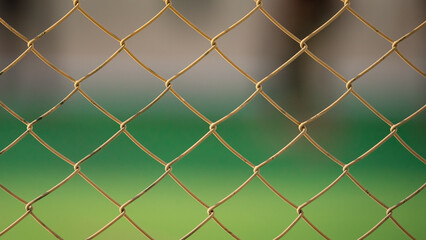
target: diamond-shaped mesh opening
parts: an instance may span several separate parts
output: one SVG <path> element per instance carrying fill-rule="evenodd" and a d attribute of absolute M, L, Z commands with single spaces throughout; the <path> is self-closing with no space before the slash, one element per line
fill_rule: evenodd
<path fill-rule="evenodd" d="M 31 136 L 27 135 L 9 150 L 0 156 L 0 179 L 1 183 L 8 187 L 21 197 L 28 201 L 43 193 L 61 181 L 72 172 L 72 167 L 47 149 Z M 29 189 L 28 185 L 32 186 Z"/>
<path fill-rule="evenodd" d="M 272 239 L 282 232 L 297 216 L 296 210 L 288 204 L 284 202 L 264 185 L 259 179 L 255 179 L 233 198 L 215 210 L 217 217 L 237 235 L 245 239 Z M 247 232 L 246 229 L 259 229 L 259 231 Z"/>
<path fill-rule="evenodd" d="M 365 232 L 379 222 L 384 215 L 385 211 L 380 205 L 375 202 L 363 192 L 359 190 L 349 178 L 345 177 L 331 189 L 319 198 L 303 209 L 307 217 L 318 227 L 331 238 L 340 239 L 356 239 L 363 235 Z M 352 203 L 350 207 L 348 207 L 348 203 Z"/>
<path fill-rule="evenodd" d="M 173 2 L 173 6 L 186 18 L 193 23 L 211 37 L 218 34 L 226 29 L 245 15 L 253 8 L 253 3 L 250 1 L 241 0 L 233 1 L 221 1 L 221 4 L 215 4 L 218 2 L 212 1 L 206 1 L 202 2 L 194 0 L 178 0 Z M 220 17 L 215 13 L 220 12 Z M 198 11 L 194 11 L 195 8 Z"/>
<path fill-rule="evenodd" d="M 218 132 L 223 139 L 232 147 L 254 164 L 259 164 L 281 149 L 285 143 L 289 142 L 299 133 L 295 125 L 268 102 L 259 94 L 247 105 L 241 111 L 234 115 L 218 126 Z"/>
<path fill-rule="evenodd" d="M 147 105 L 161 93 L 165 87 L 162 81 L 153 76 L 130 57 L 127 53 L 123 51 L 116 56 L 112 61 L 82 84 L 82 90 L 99 105 L 119 119 L 123 121 L 131 116 Z"/>
<path fill-rule="evenodd" d="M 357 75 L 387 52 L 391 48 L 391 43 L 370 29 L 349 12 L 344 12 L 340 17 L 308 42 L 309 48 L 312 52 L 345 77 L 351 78 Z"/>
<path fill-rule="evenodd" d="M 378 149 L 356 164 L 351 168 L 351 172 L 360 182 L 385 203 L 389 205 L 393 205 L 416 190 L 420 186 L 424 183 L 424 178 L 426 171 L 426 166 L 406 150 L 395 138 L 391 138 Z M 388 191 L 392 188 L 395 192 L 391 193 Z"/>
<path fill-rule="evenodd" d="M 81 13 L 77 11 L 75 11 L 59 25 L 34 43 L 35 48 L 47 59 L 66 73 L 75 78 L 78 79 L 95 69 L 111 56 L 119 47 L 119 43 L 96 26 Z M 81 36 L 72 41 L 68 40 L 73 38 L 73 36 Z M 85 36 L 90 34 L 90 38 Z"/>
<path fill-rule="evenodd" d="M 206 212 L 205 208 L 199 204 L 168 176 L 166 178 L 133 203 L 126 208 L 128 214 L 135 222 L 146 230 L 152 237 L 160 239 L 170 239 L 179 238 L 183 236 L 205 218 Z M 170 216 L 166 218 L 162 217 L 165 214 L 170 214 Z M 173 201 L 169 201 L 171 196 L 173 196 Z M 175 224 L 178 222 L 182 222 L 182 224 Z M 164 227 L 169 230 L 164 231 Z M 142 212 L 145 214 L 138 214 Z"/>
<path fill-rule="evenodd" d="M 249 74 L 254 78 L 260 80 L 278 67 L 286 61 L 300 49 L 299 44 L 288 36 L 288 35 L 281 31 L 263 15 L 260 11 L 256 11 L 248 18 L 234 29 L 222 37 L 218 39 L 217 43 L 220 50 L 244 71 Z M 266 37 L 251 41 L 247 41 L 243 39 L 254 39 L 258 33 Z"/>
<path fill-rule="evenodd" d="M 342 162 L 347 163 L 355 159 L 365 152 L 381 140 L 385 135 L 389 133 L 389 126 L 378 118 L 352 95 L 349 95 L 327 113 L 313 122 L 309 124 L 309 135 L 319 144 L 331 154 Z M 352 113 L 347 111 L 349 110 L 358 112 L 358 118 L 355 119 L 351 117 Z"/>
<path fill-rule="evenodd" d="M 76 93 L 63 105 L 56 111 L 39 121 L 34 127 L 34 131 L 46 142 L 58 151 L 67 157 L 76 162 L 90 153 L 102 144 L 119 130 L 119 125 L 114 122 L 93 106 L 79 93 Z M 83 116 L 76 118 L 69 118 L 75 115 Z"/>
<path fill-rule="evenodd" d="M 189 65 L 206 51 L 211 46 L 205 38 L 190 27 L 171 11 L 167 10 L 162 15 L 140 32 L 128 40 L 127 45 L 130 51 L 145 64 L 163 77 L 167 79 L 176 74 Z"/>
<path fill-rule="evenodd" d="M 424 98 L 420 97 L 424 95 L 424 88 L 420 87 L 424 84 L 424 78 L 417 73 L 400 58 L 396 53 L 393 53 L 382 62 L 355 82 L 354 85 L 355 90 L 371 105 L 390 120 L 395 123 L 405 118 L 413 113 L 424 105 Z M 380 91 L 373 90 L 380 86 Z"/>
<path fill-rule="evenodd" d="M 15 65 L 8 71 L 1 75 L 0 79 L 0 101 L 3 101 L 6 105 L 25 119 L 30 122 L 46 112 L 63 99 L 72 89 L 72 82 L 52 69 L 35 56 L 33 53 L 28 53 L 19 63 Z M 51 87 L 55 89 L 55 91 L 51 91 Z"/>
<path fill-rule="evenodd" d="M 140 191 L 140 189 L 149 185 L 160 175 L 165 171 L 162 165 L 145 153 L 137 146 L 123 133 L 116 139 L 82 165 L 85 174 L 93 180 L 98 186 L 104 190 L 115 199 L 120 202 L 124 202 L 132 197 Z"/>
<path fill-rule="evenodd" d="M 163 96 L 154 106 L 129 123 L 129 130 L 136 139 L 157 155 L 164 161 L 168 162 L 181 154 L 187 149 L 201 138 L 208 130 L 208 125 L 201 120 L 192 112 L 188 109 L 174 96 L 170 92 Z M 191 122 L 191 126 L 186 124 L 187 120 Z M 164 151 L 166 147 L 168 151 Z"/>
<path fill-rule="evenodd" d="M 101 0 L 82 0 L 80 1 L 83 6 L 83 10 L 108 29 L 119 37 L 122 38 L 135 30 L 148 21 L 164 7 L 161 1 L 130 1 L 124 2 L 110 1 L 106 2 Z M 99 8 L 100 4 L 104 7 Z"/>
<path fill-rule="evenodd" d="M 392 4 L 387 4 L 388 2 L 382 0 L 373 2 L 366 0 L 357 1 L 351 2 L 351 6 L 359 15 L 368 20 L 371 24 L 382 32 L 390 36 L 391 38 L 396 39 L 405 34 L 409 28 L 410 30 L 424 21 L 424 13 L 415 10 L 419 7 L 424 7 L 424 2 L 417 0 L 404 5 Z"/>
<path fill-rule="evenodd" d="M 34 206 L 35 212 L 47 225 L 52 227 L 56 232 L 65 238 L 76 239 L 85 239 L 106 222 L 104 220 L 112 218 L 117 214 L 117 207 L 87 183 L 84 179 L 77 175 L 67 182 L 63 186 L 44 198 L 38 201 Z M 73 216 L 77 216 L 83 218 L 78 221 L 74 221 Z M 77 208 L 71 207 L 76 204 L 80 204 L 85 203 Z M 80 229 L 78 232 L 73 229 Z"/>
<path fill-rule="evenodd" d="M 212 52 L 199 63 L 173 82 L 173 88 L 188 102 L 201 113 L 212 121 L 215 121 L 230 113 L 248 98 L 254 91 L 254 85 L 245 77 L 237 71 L 230 65 L 216 52 Z M 232 96 L 233 97 L 226 97 L 224 96 Z"/>
<path fill-rule="evenodd" d="M 173 166 L 174 170 L 173 171 L 180 180 L 195 194 L 203 200 L 209 205 L 213 204 L 234 190 L 252 174 L 252 170 L 242 161 L 223 146 L 214 136 L 210 136 L 194 150 L 174 165 Z M 220 172 L 221 179 L 217 180 L 217 173 Z"/>
<path fill-rule="evenodd" d="M 287 150 L 267 164 L 261 170 L 262 175 L 270 182 L 272 186 L 280 192 L 285 193 L 285 196 L 291 201 L 297 204 L 300 204 L 306 201 L 312 196 L 319 192 L 336 178 L 340 173 L 340 167 L 315 148 L 307 139 L 302 138 Z M 287 144 L 283 143 L 283 147 Z M 299 190 L 303 188 L 303 192 Z"/>
<path fill-rule="evenodd" d="M 262 2 L 265 9 L 285 27 L 298 37 L 302 39 L 315 30 L 334 15 L 342 6 L 340 2 L 332 0 L 316 1 L 312 1 L 312 0 L 301 2 L 297 0 L 274 0 Z"/>
<path fill-rule="evenodd" d="M 263 84 L 264 90 L 277 104 L 300 121 L 304 121 L 318 113 L 338 99 L 346 90 L 344 83 L 337 77 L 312 59 L 306 54 L 302 54 L 276 75 L 271 77 Z"/>

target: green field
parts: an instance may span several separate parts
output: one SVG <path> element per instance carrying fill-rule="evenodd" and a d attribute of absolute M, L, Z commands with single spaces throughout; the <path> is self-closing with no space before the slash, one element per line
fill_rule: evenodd
<path fill-rule="evenodd" d="M 77 175 L 73 179 L 46 197 L 34 204 L 34 213 L 64 239 L 84 239 L 95 232 L 119 214 L 118 208 Z M 81 165 L 82 171 L 118 202 L 122 204 L 148 186 L 164 172 L 164 167 L 146 154 L 123 134 Z M 254 171 L 228 150 L 212 135 L 192 152 L 173 166 L 173 172 L 193 193 L 210 206 L 222 199 L 244 182 Z M 215 210 L 216 217 L 241 239 L 271 239 L 281 233 L 297 216 L 296 210 L 277 196 L 256 178 L 240 192 Z M 167 177 L 144 195 L 126 208 L 128 215 L 155 239 L 179 239 L 207 217 L 206 209 L 175 183 L 171 177 Z M 92 151 L 119 130 L 119 126 L 87 103 L 80 96 L 38 123 L 33 130 L 49 144 L 70 159 L 76 162 Z M 304 209 L 305 215 L 331 239 L 356 239 L 370 229 L 386 215 L 386 210 L 361 191 L 348 177 L 344 177 L 337 185 Z M 408 152 L 394 137 L 373 153 L 350 168 L 350 172 L 372 193 L 389 206 L 396 204 L 425 183 L 426 166 Z M 262 175 L 285 196 L 298 206 L 322 190 L 342 173 L 342 169 L 303 138 L 261 170 Z M 284 146 L 299 133 L 297 127 L 259 99 L 219 126 L 217 132 L 246 158 L 256 164 L 261 163 Z M 129 124 L 128 129 L 142 144 L 166 162 L 173 160 L 205 134 L 209 126 L 176 101 L 161 102 Z M 74 168 L 57 157 L 29 135 L 0 157 L 0 183 L 28 202 L 63 180 Z M 389 127 L 372 114 L 366 113 L 367 117 L 354 118 L 344 112 L 343 104 L 308 126 L 309 132 L 321 145 L 344 163 L 348 163 L 366 151 L 389 133 Z M 426 239 L 425 223 L 426 219 L 426 193 L 423 191 L 394 211 L 393 215 L 416 239 Z M 423 113 L 400 128 L 398 132 L 411 147 L 424 157 L 425 123 Z M 29 216 L 4 235 L 1 239 L 55 239 Z M 25 205 L 0 190 L 0 230 L 4 229 L 25 212 Z M 0 149 L 4 148 L 24 131 L 27 127 L 0 108 Z M 146 239 L 123 218 L 96 239 Z M 367 239 L 409 239 L 390 219 Z M 211 221 L 193 235 L 191 239 L 233 239 L 213 221 Z M 282 239 L 323 239 L 302 220 Z M 27 120 L 35 119 L 42 111 L 17 108 Z M 123 120 L 138 108 L 121 112 L 113 107 L 112 112 Z M 221 114 L 206 113 L 210 119 L 218 119 Z M 395 119 L 404 119 L 396 114 Z"/>

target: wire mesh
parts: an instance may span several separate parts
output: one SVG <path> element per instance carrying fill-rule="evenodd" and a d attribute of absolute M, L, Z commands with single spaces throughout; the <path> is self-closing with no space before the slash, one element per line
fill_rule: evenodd
<path fill-rule="evenodd" d="M 394 40 L 372 25 L 352 8 L 349 0 L 342 1 L 342 6 L 335 14 L 318 28 L 302 39 L 300 39 L 287 29 L 262 7 L 262 0 L 256 0 L 248 13 L 229 27 L 215 36 L 209 36 L 190 21 L 173 6 L 171 0 L 164 0 L 164 7 L 152 18 L 124 38 L 120 38 L 106 28 L 85 11 L 78 0 L 73 0 L 73 6 L 64 16 L 33 39 L 29 39 L 15 29 L 0 17 L 0 23 L 27 44 L 27 48 L 17 58 L 1 71 L 0 75 L 11 69 L 31 52 L 48 66 L 75 84 L 73 90 L 52 108 L 34 120 L 27 121 L 15 112 L 4 103 L 0 101 L 0 106 L 27 127 L 21 135 L 0 151 L 0 156 L 11 149 L 26 136 L 30 135 L 46 148 L 67 163 L 74 171 L 48 190 L 37 197 L 28 201 L 24 200 L 5 186 L 0 184 L 0 188 L 18 201 L 25 205 L 25 211 L 21 216 L 0 232 L 1 237 L 24 219 L 30 216 L 52 235 L 58 239 L 63 238 L 33 213 L 37 203 L 78 175 L 82 178 L 118 208 L 119 214 L 86 239 L 94 239 L 122 218 L 127 219 L 141 234 L 150 239 L 154 239 L 151 235 L 135 222 L 126 212 L 126 208 L 149 191 L 153 191 L 156 185 L 167 177 L 171 178 L 190 196 L 206 208 L 206 218 L 180 239 L 187 239 L 210 221 L 215 221 L 231 238 L 240 239 L 215 216 L 215 209 L 228 201 L 249 184 L 253 179 L 257 178 L 261 181 L 276 195 L 297 212 L 297 217 L 274 239 L 279 239 L 286 235 L 300 220 L 304 221 L 322 237 L 329 240 L 327 235 L 305 216 L 303 209 L 319 198 L 344 178 L 348 178 L 372 200 L 383 207 L 384 217 L 358 239 L 363 239 L 367 237 L 387 221 L 392 221 L 408 238 L 415 239 L 413 235 L 391 214 L 399 207 L 421 192 L 425 188 L 426 184 L 420 185 L 418 189 L 393 206 L 388 206 L 364 187 L 349 171 L 350 168 L 369 155 L 390 139 L 394 138 L 405 148 L 422 163 L 426 163 L 425 159 L 408 145 L 397 133 L 398 128 L 418 115 L 425 109 L 425 105 L 401 121 L 396 123 L 391 122 L 360 95 L 355 90 L 354 85 L 356 81 L 378 65 L 391 54 L 396 54 L 415 71 L 424 78 L 426 74 L 416 66 L 398 50 L 398 44 L 411 36 L 425 25 L 425 21 L 398 39 Z M 253 84 L 253 93 L 235 109 L 228 114 L 216 121 L 211 121 L 188 102 L 173 88 L 173 84 L 179 77 L 197 64 L 213 51 L 217 53 L 249 81 Z M 94 106 L 108 118 L 112 119 L 118 126 L 118 130 L 106 141 L 89 154 L 78 161 L 72 161 L 47 143 L 33 131 L 35 125 L 54 112 L 73 97 L 78 92 L 83 96 Z M 262 90 L 262 85 L 298 58 L 303 54 L 307 55 L 339 79 L 345 85 L 346 89 L 334 102 L 313 116 L 304 121 L 296 119 Z M 211 44 L 200 57 L 173 76 L 167 79 L 150 69 L 127 48 L 126 42 L 162 16 L 166 11 L 170 11 Z M 84 174 L 82 165 L 118 137 L 124 133 L 134 144 L 156 161 L 164 166 L 164 171 L 154 182 L 124 203 L 120 203 L 113 198 Z M 345 164 L 327 151 L 308 132 L 309 124 L 321 117 L 345 99 L 348 95 L 352 95 L 368 109 L 389 126 L 389 133 L 366 152 L 350 162 Z M 35 44 L 39 39 L 43 38 L 60 25 L 66 19 L 77 11 L 81 13 L 96 26 L 117 41 L 118 49 L 100 65 L 86 75 L 78 79 L 72 77 L 47 59 L 36 49 Z M 216 131 L 219 125 L 241 110 L 258 95 L 264 98 L 286 118 L 293 122 L 299 133 L 286 145 L 272 156 L 257 165 L 252 163 L 236 150 Z M 83 90 L 84 82 L 103 68 L 121 52 L 125 51 L 138 65 L 164 83 L 164 90 L 148 104 L 128 119 L 120 120 L 96 102 Z M 208 205 L 196 195 L 175 176 L 172 170 L 172 166 L 196 148 L 211 135 L 215 136 L 227 149 L 253 169 L 253 173 L 237 188 L 224 198 L 212 205 Z M 204 135 L 190 147 L 173 160 L 167 162 L 158 157 L 138 141 L 127 129 L 127 125 L 137 118 L 154 105 L 168 92 L 172 94 L 198 117 L 209 125 Z M 271 23 L 300 45 L 300 50 L 284 63 L 264 78 L 259 80 L 252 77 L 229 58 L 220 48 L 216 41 L 252 16 L 256 12 L 261 12 Z M 351 79 L 347 79 L 308 49 L 309 41 L 341 16 L 343 12 L 348 12 L 389 43 L 390 47 L 388 51 L 373 63 Z M 294 203 L 270 184 L 266 178 L 261 175 L 261 168 L 268 164 L 299 141 L 301 138 L 305 138 L 316 148 L 336 164 L 343 168 L 341 174 L 327 186 L 307 201 L 300 205 Z"/>

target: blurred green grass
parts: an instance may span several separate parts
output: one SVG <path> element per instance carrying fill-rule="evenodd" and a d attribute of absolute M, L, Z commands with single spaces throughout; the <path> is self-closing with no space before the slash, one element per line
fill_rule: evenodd
<path fill-rule="evenodd" d="M 85 239 L 119 214 L 118 208 L 99 193 L 79 176 L 76 177 L 34 205 L 34 213 L 64 239 Z M 122 204 L 148 186 L 164 172 L 164 167 L 146 154 L 123 134 L 105 148 L 82 164 L 82 171 L 117 201 Z M 189 189 L 210 206 L 222 199 L 244 182 L 253 172 L 251 168 L 225 148 L 213 135 L 173 166 L 173 172 Z M 296 210 L 278 197 L 256 178 L 247 187 L 215 210 L 216 217 L 241 239 L 271 239 L 283 231 L 297 216 Z M 206 208 L 194 200 L 168 176 L 126 209 L 128 214 L 155 239 L 179 239 L 207 217 Z M 346 177 L 329 191 L 304 209 L 305 215 L 327 235 L 333 239 L 356 239 L 371 228 L 385 216 L 385 209 L 371 199 Z M 57 150 L 75 162 L 87 155 L 119 130 L 119 126 L 84 101 L 72 101 L 34 126 L 36 133 Z M 372 193 L 389 206 L 396 204 L 425 183 L 426 167 L 393 138 L 350 169 L 351 173 Z M 298 206 L 319 192 L 341 174 L 341 168 L 313 147 L 306 139 L 302 139 L 261 170 L 262 175 L 285 196 Z M 39 143 L 29 135 L 0 157 L 0 183 L 27 201 L 34 199 L 70 174 L 74 169 Z M 182 104 L 160 103 L 128 125 L 128 129 L 141 143 L 166 162 L 171 161 L 193 144 L 208 131 L 208 125 L 191 113 Z M 243 111 L 218 126 L 218 133 L 244 156 L 255 164 L 261 163 L 287 144 L 298 132 L 297 127 L 276 112 L 268 110 L 259 115 L 256 106 L 249 104 Z M 309 133 L 323 146 L 343 162 L 349 162 L 369 149 L 389 132 L 389 127 L 376 118 L 336 118 L 340 110 L 336 108 L 309 126 Z M 393 216 L 418 240 L 426 237 L 424 226 L 426 211 L 424 206 L 426 195 L 424 191 L 393 212 Z M 4 235 L 2 239 L 54 239 L 32 217 L 28 217 Z M 415 150 L 424 156 L 424 116 L 419 116 L 400 128 L 398 132 Z M 0 190 L 0 229 L 4 229 L 25 212 L 24 205 Z M 4 148 L 27 128 L 2 109 L 0 115 L 0 148 Z M 97 239 L 145 239 L 138 231 L 122 218 Z M 368 239 L 409 239 L 391 221 L 387 221 Z M 193 239 L 232 239 L 215 223 L 211 221 L 193 235 Z M 302 220 L 288 234 L 284 239 L 322 239 Z M 162 104 L 174 111 L 162 111 Z M 36 117 L 38 113 L 29 113 L 27 118 Z"/>

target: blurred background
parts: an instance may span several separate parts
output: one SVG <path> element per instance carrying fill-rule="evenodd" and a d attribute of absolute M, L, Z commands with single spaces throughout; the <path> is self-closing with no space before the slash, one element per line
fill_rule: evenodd
<path fill-rule="evenodd" d="M 187 101 L 211 121 L 216 121 L 237 107 L 255 91 L 255 86 L 214 51 L 173 82 L 173 88 Z M 119 209 L 78 176 L 34 205 L 34 212 L 50 227 L 65 239 L 85 239 L 119 214 Z M 56 28 L 34 43 L 35 48 L 47 59 L 75 79 L 81 78 L 101 64 L 119 48 L 119 43 L 96 26 L 77 10 Z M 283 108 L 301 122 L 316 114 L 336 100 L 347 89 L 343 82 L 304 53 L 296 60 L 264 84 L 263 90 Z M 210 47 L 210 42 L 188 26 L 171 11 L 167 11 L 152 24 L 125 43 L 129 50 L 152 70 L 167 79 L 189 65 Z M 310 135 L 322 146 L 344 163 L 350 162 L 372 147 L 389 133 L 389 127 L 352 95 L 348 95 L 345 99 L 325 115 L 308 125 Z M 105 109 L 123 121 L 144 107 L 164 90 L 164 83 L 142 68 L 123 51 L 102 69 L 82 83 L 82 89 Z M 34 126 L 35 132 L 54 148 L 75 162 L 87 155 L 116 132 L 120 127 L 77 93 L 66 104 Z M 259 81 L 280 66 L 300 49 L 299 45 L 270 22 L 259 10 L 252 16 L 217 41 L 218 47 L 244 71 Z M 337 20 L 307 42 L 310 50 L 347 79 L 353 78 L 391 49 L 391 44 L 361 22 L 346 10 Z M 259 164 L 281 149 L 299 133 L 296 126 L 259 95 L 242 110 L 218 126 L 218 133 L 241 154 L 255 164 Z M 150 184 L 164 172 L 164 167 L 142 151 L 125 136 L 121 135 L 104 149 L 82 164 L 82 171 L 121 204 L 127 201 Z M 128 129 L 143 145 L 166 162 L 173 160 L 204 135 L 210 126 L 188 109 L 172 93 L 167 93 L 158 103 L 129 124 Z M 203 201 L 211 206 L 233 191 L 252 174 L 252 169 L 211 136 L 193 151 L 173 166 L 173 171 L 180 180 Z M 32 52 L 0 77 L 0 100 L 29 122 L 35 119 L 61 101 L 74 88 L 74 84 L 41 61 Z M 425 79 L 393 52 L 389 57 L 353 84 L 355 90 L 382 114 L 395 124 L 425 105 Z M 296 210 L 279 198 L 256 178 L 237 195 L 215 210 L 217 218 L 241 239 L 271 239 L 283 231 L 297 216 Z M 408 152 L 394 137 L 350 169 L 351 173 L 372 193 L 389 206 L 395 205 L 425 183 L 425 165 Z M 331 239 L 356 239 L 370 229 L 385 216 L 385 211 L 346 177 L 327 193 L 304 209 L 305 215 Z M 155 239 L 177 239 L 186 234 L 207 216 L 205 208 L 194 200 L 170 178 L 166 178 L 127 208 L 130 216 Z M 292 147 L 262 169 L 262 175 L 285 196 L 297 205 L 305 202 L 324 188 L 341 174 L 341 168 L 303 138 Z M 0 183 L 27 201 L 34 199 L 70 174 L 74 168 L 50 152 L 29 135 L 0 157 Z M 374 26 L 393 40 L 398 39 L 425 21 L 425 2 L 418 0 L 407 1 L 395 0 L 352 0 L 351 7 Z M 148 21 L 164 7 L 164 1 L 120 1 L 80 0 L 80 7 L 119 38 L 123 38 Z M 293 34 L 302 39 L 330 18 L 343 6 L 339 0 L 263 0 L 263 7 Z M 0 17 L 30 40 L 53 24 L 74 6 L 71 0 L 54 1 L 0 0 Z M 174 7 L 209 36 L 213 37 L 240 19 L 256 5 L 251 0 L 217 1 L 172 0 Z M 394 212 L 393 216 L 417 239 L 425 238 L 426 195 L 423 191 Z M 424 73 L 426 60 L 425 45 L 426 29 L 422 28 L 397 46 L 400 52 Z M 420 156 L 425 156 L 425 113 L 423 112 L 398 129 L 398 133 Z M 27 48 L 27 44 L 0 24 L 0 69 L 4 69 Z M 37 222 L 28 217 L 2 237 L 8 239 L 54 239 Z M 26 130 L 26 126 L 0 107 L 0 149 L 4 148 Z M 5 192 L 0 190 L 0 232 L 25 212 L 24 205 Z M 123 218 L 100 235 L 99 239 L 145 239 Z M 407 239 L 406 235 L 391 221 L 387 222 L 371 235 L 371 239 Z M 212 221 L 193 235 L 193 239 L 226 239 L 231 238 Z M 322 237 L 301 220 L 285 237 L 289 239 L 318 239 Z"/>

